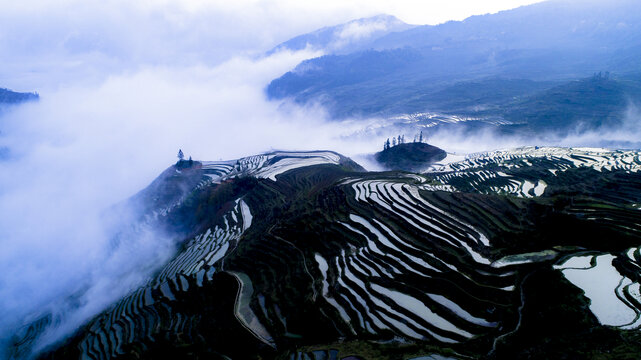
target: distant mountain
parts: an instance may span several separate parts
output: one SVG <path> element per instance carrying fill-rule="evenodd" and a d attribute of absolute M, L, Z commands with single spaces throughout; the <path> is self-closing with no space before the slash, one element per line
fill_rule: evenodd
<path fill-rule="evenodd" d="M 150 280 L 83 325 L 72 337 L 43 351 L 40 359 L 146 359 L 169 358 L 248 359 L 489 359 L 554 358 L 609 359 L 636 358 L 641 353 L 639 285 L 641 260 L 641 153 L 630 151 L 531 147 L 477 154 L 459 162 L 437 165 L 423 175 L 404 172 L 364 172 L 351 160 L 331 151 L 270 153 L 231 161 L 179 163 L 166 170 L 153 184 L 135 198 L 145 213 L 140 218 L 159 228 L 180 226 L 183 235 L 174 255 Z M 28 357 L 31 346 L 60 320 L 44 316 L 15 333 L 9 355 L 13 358 Z"/>
<path fill-rule="evenodd" d="M 380 15 L 372 17 L 354 20 L 344 24 L 323 28 L 310 33 L 298 36 L 278 45 L 268 53 L 273 53 L 282 50 L 291 50 L 293 51 L 302 50 L 309 47 L 314 50 L 321 50 L 328 54 L 335 54 L 346 53 L 370 48 L 375 41 L 386 35 L 396 32 L 407 30 L 416 27 L 405 23 L 393 16 L 387 15 Z"/>
<path fill-rule="evenodd" d="M 36 93 L 24 93 L 16 92 L 9 90 L 5 88 L 0 88 L 0 109 L 4 105 L 16 104 L 28 101 L 38 100 L 40 96 Z"/>
<path fill-rule="evenodd" d="M 504 51 L 503 57 L 512 52 L 522 52 L 521 56 L 527 57 L 526 51 L 546 53 L 557 51 L 577 50 L 584 51 L 584 56 L 592 54 L 606 54 L 623 49 L 639 47 L 641 38 L 641 15 L 638 11 L 638 0 L 613 0 L 609 1 L 593 0 L 549 0 L 538 3 L 492 14 L 469 17 L 462 21 L 452 21 L 436 26 L 419 26 L 400 33 L 390 34 L 376 41 L 372 47 L 378 50 L 407 47 L 424 48 L 440 51 L 457 48 L 478 52 L 483 51 L 497 55 Z"/>
<path fill-rule="evenodd" d="M 16 92 L 9 90 L 5 88 L 0 88 L 0 115 L 2 115 L 3 111 L 7 108 L 11 106 L 30 101 L 34 101 L 39 99 L 39 95 L 36 93 L 24 93 Z M 11 150 L 8 147 L 0 146 L 0 161 L 4 160 L 10 157 Z M 2 128 L 0 126 L 0 133 L 2 132 Z"/>
<path fill-rule="evenodd" d="M 418 112 L 426 106 L 440 113 L 440 117 L 433 114 L 420 114 L 403 118 L 411 119 L 417 127 L 438 127 L 449 126 L 453 123 L 467 127 L 487 124 L 506 133 L 534 134 L 544 132 L 553 133 L 580 132 L 599 129 L 610 129 L 623 125 L 629 107 L 641 105 L 641 82 L 639 77 L 612 77 L 608 74 L 596 74 L 590 77 L 562 83 L 550 82 L 536 82 L 528 80 L 510 80 L 494 78 L 462 82 L 412 98 L 400 99 L 389 109 L 399 111 Z"/>
<path fill-rule="evenodd" d="M 563 130 L 573 128 L 581 128 L 585 130 L 592 130 L 602 127 L 606 128 L 621 125 L 627 108 L 635 103 L 641 103 L 641 82 L 631 79 L 611 79 L 603 75 L 596 75 L 590 78 L 578 80 L 561 85 L 528 97 L 504 107 L 502 116 L 508 121 L 518 124 L 527 124 L 532 130 Z"/>
<path fill-rule="evenodd" d="M 622 79 L 641 72 L 641 66 L 637 60 L 641 55 L 641 13 L 638 9 L 638 2 L 633 0 L 589 1 L 553 0 L 494 14 L 471 17 L 463 21 L 454 21 L 435 26 L 421 26 L 383 36 L 373 42 L 368 50 L 354 49 L 351 53 L 325 56 L 305 61 L 289 72 L 271 82 L 265 91 L 270 99 L 292 99 L 298 103 L 319 102 L 327 107 L 335 118 L 367 116 L 391 116 L 435 111 L 462 114 L 468 114 L 470 109 L 496 108 L 537 92 L 547 90 L 562 83 L 590 77 L 595 73 L 608 71 Z M 609 108 L 618 105 L 599 102 Z"/>

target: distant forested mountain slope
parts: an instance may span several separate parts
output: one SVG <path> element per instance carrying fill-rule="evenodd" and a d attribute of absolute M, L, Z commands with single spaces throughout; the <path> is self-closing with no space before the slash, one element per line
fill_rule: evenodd
<path fill-rule="evenodd" d="M 21 103 L 26 101 L 30 101 L 39 99 L 39 95 L 36 93 L 25 93 L 15 92 L 5 88 L 0 88 L 0 108 L 4 105 L 11 104 L 16 104 Z"/>
<path fill-rule="evenodd" d="M 594 129 L 604 126 L 613 126 L 620 125 L 625 115 L 625 110 L 631 102 L 641 100 L 641 82 L 630 79 L 609 79 L 599 74 L 593 77 L 570 82 L 556 87 L 508 105 L 503 112 L 504 118 L 517 123 L 524 123 L 535 129 L 559 129 L 583 126 L 590 129 Z"/>
<path fill-rule="evenodd" d="M 39 99 L 39 95 L 36 93 L 24 93 L 16 92 L 9 90 L 5 88 L 0 88 L 0 116 L 4 112 L 2 111 L 11 106 L 19 104 L 25 102 L 37 100 Z M 4 146 L 0 146 L 0 161 L 9 157 L 10 155 L 10 149 Z M 2 131 L 2 125 L 0 122 L 0 134 Z"/>
<path fill-rule="evenodd" d="M 595 74 L 609 72 L 618 79 L 630 79 L 641 70 L 641 65 L 637 60 L 641 54 L 641 14 L 637 1 L 623 0 L 604 2 L 591 1 L 581 2 L 559 0 L 540 3 L 494 14 L 471 17 L 463 21 L 454 21 L 435 26 L 420 26 L 387 34 L 372 42 L 367 50 L 354 49 L 351 53 L 325 56 L 305 61 L 289 72 L 271 82 L 265 91 L 270 99 L 290 98 L 299 103 L 318 102 L 328 107 L 334 117 L 382 115 L 388 116 L 438 110 L 457 114 L 491 108 L 513 120 L 511 108 L 502 107 L 538 92 L 544 97 L 545 91 L 567 82 L 566 91 L 572 90 L 574 80 L 590 78 Z M 609 112 L 620 104 L 620 96 L 613 96 L 613 103 L 604 103 L 605 108 L 593 113 Z M 634 101 L 639 93 L 624 86 L 621 90 Z"/>

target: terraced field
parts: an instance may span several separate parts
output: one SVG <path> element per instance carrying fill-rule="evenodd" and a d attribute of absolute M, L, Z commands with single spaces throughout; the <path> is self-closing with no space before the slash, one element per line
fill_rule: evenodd
<path fill-rule="evenodd" d="M 275 152 L 262 155 L 251 156 L 234 161 L 221 161 L 217 162 L 207 161 L 202 162 L 202 168 L 206 174 L 214 180 L 219 182 L 237 176 L 253 176 L 259 178 L 268 178 L 275 181 L 276 176 L 290 170 L 302 167 L 323 164 L 330 164 L 339 165 L 341 160 L 341 156 L 333 152 L 325 151 L 317 151 L 313 152 Z"/>
<path fill-rule="evenodd" d="M 641 322 L 640 269 L 641 217 L 637 204 L 641 203 L 641 161 L 638 153 L 594 150 L 528 148 L 475 156 L 419 175 L 401 172 L 365 173 L 351 161 L 332 152 L 274 153 L 225 162 L 196 162 L 189 168 L 167 170 L 173 180 L 152 184 L 138 199 L 163 199 L 148 209 L 159 226 L 185 233 L 176 254 L 151 280 L 81 328 L 73 337 L 41 354 L 42 358 L 82 358 L 97 359 L 174 357 L 306 359 L 340 359 L 356 356 L 363 359 L 441 359 L 546 357 L 567 354 L 587 359 L 596 351 L 618 359 L 641 351 L 637 335 Z M 43 325 L 32 323 L 30 337 L 16 338 L 16 350 L 29 346 Z M 171 192 L 177 187 L 188 191 Z"/>
<path fill-rule="evenodd" d="M 487 238 L 475 229 L 429 203 L 420 196 L 417 188 L 407 184 L 382 181 L 356 181 L 351 184 L 355 192 L 355 199 L 389 213 L 385 217 L 366 219 L 354 213 L 349 214 L 349 221 L 339 222 L 346 230 L 364 239 L 368 245 L 344 251 L 328 261 L 317 253 L 315 258 L 323 275 L 323 295 L 339 312 L 344 321 L 350 324 L 354 333 L 377 334 L 387 329 L 402 337 L 422 340 L 431 339 L 444 343 L 455 343 L 462 342 L 496 327 L 497 323 L 484 319 L 490 315 L 488 309 L 465 310 L 459 303 L 469 303 L 471 288 L 483 287 L 483 302 L 499 301 L 508 292 L 514 291 L 512 272 L 506 271 L 495 272 L 490 266 L 490 261 L 471 247 L 490 246 Z M 403 291 L 397 290 L 403 280 L 412 277 L 419 283 L 429 284 L 439 279 L 452 281 L 446 274 L 457 272 L 456 284 L 468 290 L 449 293 L 440 287 L 435 286 L 427 292 L 419 291 L 412 286 L 405 285 Z M 385 218 L 396 216 L 402 220 L 394 225 L 404 228 L 412 228 L 425 240 L 413 244 L 405 234 L 396 233 L 383 223 Z M 331 267 L 334 279 L 328 279 L 327 272 Z M 333 284 L 333 296 L 328 291 L 330 282 Z M 475 311 L 477 315 L 472 315 L 469 311 Z"/>
<path fill-rule="evenodd" d="M 590 309 L 602 324 L 617 327 L 623 329 L 641 329 L 641 286 L 638 281 L 638 272 L 641 268 L 639 260 L 639 248 L 629 248 L 625 257 L 608 254 L 589 254 L 573 256 L 553 268 L 561 270 L 566 278 L 584 291 L 585 295 L 591 300 Z M 619 271 L 616 263 L 625 270 Z"/>
<path fill-rule="evenodd" d="M 468 155 L 465 160 L 442 165 L 437 164 L 428 171 L 435 180 L 443 184 L 450 185 L 452 190 L 473 191 L 484 193 L 510 194 L 515 196 L 528 198 L 542 196 L 545 192 L 548 186 L 557 184 L 563 186 L 567 184 L 566 174 L 569 170 L 588 169 L 601 173 L 606 172 L 638 173 L 641 169 L 641 155 L 635 151 L 615 151 L 604 149 L 584 148 L 524 147 L 515 149 Z"/>

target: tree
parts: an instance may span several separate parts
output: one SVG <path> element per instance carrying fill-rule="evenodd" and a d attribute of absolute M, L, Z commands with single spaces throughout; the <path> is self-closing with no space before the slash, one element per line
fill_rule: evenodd
<path fill-rule="evenodd" d="M 390 148 L 390 141 L 388 137 L 384 144 L 384 150 L 386 150 Z"/>
<path fill-rule="evenodd" d="M 179 151 L 177 155 L 177 156 L 181 162 L 184 158 L 184 154 L 180 148 Z"/>
<path fill-rule="evenodd" d="M 419 142 L 422 143 L 423 141 L 423 134 L 421 130 L 419 137 Z"/>
<path fill-rule="evenodd" d="M 403 143 L 405 143 L 404 133 L 401 137 L 401 143 L 405 144 Z"/>
<path fill-rule="evenodd" d="M 396 138 L 394 136 L 392 139 L 392 146 L 396 146 L 397 142 Z"/>

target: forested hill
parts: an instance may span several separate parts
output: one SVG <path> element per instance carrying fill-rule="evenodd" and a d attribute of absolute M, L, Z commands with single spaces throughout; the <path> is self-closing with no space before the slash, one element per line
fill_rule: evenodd
<path fill-rule="evenodd" d="M 5 88 L 0 88 L 0 106 L 8 104 L 16 104 L 28 101 L 39 100 L 39 94 L 31 92 L 27 93 L 15 92 Z"/>

